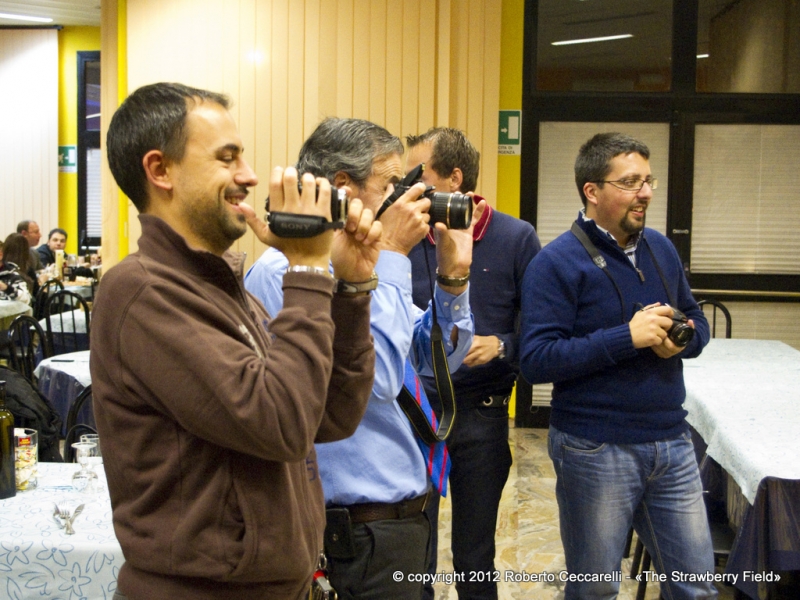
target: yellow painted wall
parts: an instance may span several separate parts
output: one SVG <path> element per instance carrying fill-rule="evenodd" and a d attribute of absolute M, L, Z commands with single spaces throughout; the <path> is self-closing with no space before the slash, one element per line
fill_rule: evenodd
<path fill-rule="evenodd" d="M 77 128 L 78 98 L 77 51 L 100 51 L 100 27 L 65 27 L 58 33 L 59 61 L 59 117 L 58 146 L 72 145 L 77 146 L 78 142 Z M 67 253 L 77 254 L 78 246 L 78 173 L 59 173 L 59 178 L 58 223 L 41 223 L 44 237 L 53 227 L 60 227 L 66 230 L 68 235 Z"/>
<path fill-rule="evenodd" d="M 524 0 L 502 0 L 500 90 L 500 110 L 522 110 L 522 91 L 524 24 Z M 520 212 L 520 174 L 521 156 L 499 155 L 498 160 L 497 187 L 497 208 L 503 212 L 518 217 Z"/>
<path fill-rule="evenodd" d="M 500 69 L 499 110 L 522 110 L 522 88 L 524 32 L 524 18 L 525 0 L 502 0 Z M 497 197 L 496 206 L 500 211 L 518 217 L 520 213 L 520 190 L 521 156 L 499 155 L 497 163 Z M 514 394 L 509 406 L 510 417 L 515 417 L 516 399 Z"/>

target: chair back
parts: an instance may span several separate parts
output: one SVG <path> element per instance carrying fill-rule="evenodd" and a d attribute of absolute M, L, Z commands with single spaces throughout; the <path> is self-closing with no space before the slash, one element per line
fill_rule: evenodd
<path fill-rule="evenodd" d="M 38 320 L 45 318 L 44 309 L 46 300 L 55 292 L 64 289 L 62 282 L 56 279 L 49 279 L 39 287 L 34 300 L 33 309 L 33 315 Z"/>
<path fill-rule="evenodd" d="M 29 382 L 34 383 L 34 371 L 40 360 L 51 356 L 46 334 L 37 320 L 30 315 L 18 315 L 11 324 L 8 330 L 8 349 L 10 366 L 16 371 L 24 376 Z"/>
<path fill-rule="evenodd" d="M 59 290 L 51 295 L 45 302 L 44 313 L 45 326 L 51 346 L 50 348 L 52 356 L 60 354 L 89 350 L 90 318 L 90 309 L 85 299 L 78 294 L 67 290 Z"/>
<path fill-rule="evenodd" d="M 69 409 L 65 425 L 66 431 L 64 446 L 64 458 L 65 462 L 74 462 L 75 456 L 75 451 L 72 447 L 72 444 L 80 440 L 81 435 L 92 433 L 97 433 L 94 419 L 92 401 L 92 387 L 90 383 L 80 394 L 71 405 Z"/>
<path fill-rule="evenodd" d="M 705 299 L 699 301 L 698 304 L 703 311 L 706 312 L 705 306 L 711 306 L 711 318 L 710 323 L 711 337 L 713 338 L 717 337 L 716 333 L 718 314 L 725 321 L 725 333 L 724 337 L 727 339 L 731 338 L 732 322 L 730 313 L 727 307 L 720 301 L 713 299 Z"/>

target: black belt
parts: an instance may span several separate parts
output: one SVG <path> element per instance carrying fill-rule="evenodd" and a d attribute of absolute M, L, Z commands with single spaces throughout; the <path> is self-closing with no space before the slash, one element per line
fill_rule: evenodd
<path fill-rule="evenodd" d="M 510 400 L 510 394 L 508 395 L 491 395 L 486 397 L 479 401 L 479 406 L 488 407 L 504 407 L 508 405 Z"/>
<path fill-rule="evenodd" d="M 418 497 L 394 503 L 365 503 L 349 505 L 345 507 L 349 511 L 351 523 L 362 523 L 371 521 L 400 519 L 415 516 L 423 511 L 429 495 L 425 494 Z"/>

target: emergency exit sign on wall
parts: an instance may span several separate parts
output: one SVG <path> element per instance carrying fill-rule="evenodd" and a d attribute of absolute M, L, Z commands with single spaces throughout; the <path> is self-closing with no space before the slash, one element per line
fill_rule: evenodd
<path fill-rule="evenodd" d="M 521 110 L 499 110 L 498 151 L 499 155 L 521 155 L 521 150 L 520 141 L 521 135 Z"/>

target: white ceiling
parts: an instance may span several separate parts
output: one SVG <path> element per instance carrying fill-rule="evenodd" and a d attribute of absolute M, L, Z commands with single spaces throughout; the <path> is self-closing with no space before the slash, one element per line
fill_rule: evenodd
<path fill-rule="evenodd" d="M 7 1 L 0 0 L 0 13 L 17 14 L 21 15 L 52 18 L 53 22 L 49 24 L 40 24 L 45 26 L 50 25 L 75 26 L 100 26 L 100 0 L 29 0 Z M 0 26 L 35 26 L 37 23 L 0 18 Z"/>

